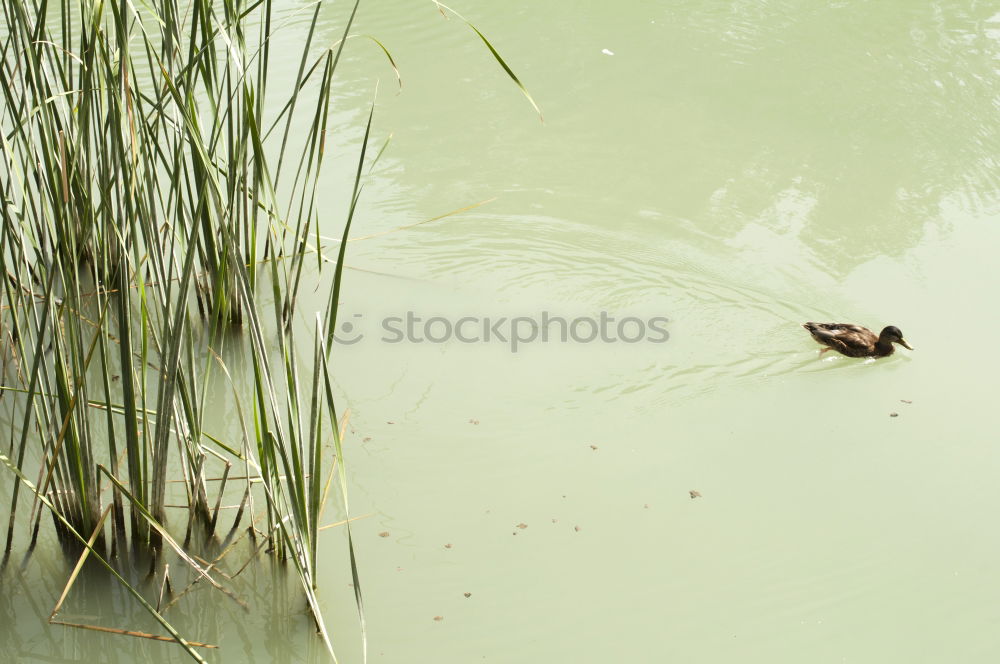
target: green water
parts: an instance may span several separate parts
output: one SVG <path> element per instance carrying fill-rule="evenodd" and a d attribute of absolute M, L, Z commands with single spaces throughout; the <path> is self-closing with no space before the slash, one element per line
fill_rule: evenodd
<path fill-rule="evenodd" d="M 491 39 L 538 101 L 544 125 L 467 26 L 441 17 L 431 3 L 385 2 L 362 5 L 356 32 L 375 35 L 391 50 L 403 76 L 402 92 L 375 44 L 352 39 L 339 83 L 323 234 L 339 236 L 364 116 L 378 80 L 374 141 L 393 139 L 366 186 L 353 235 L 372 235 L 495 198 L 460 215 L 350 244 L 341 317 L 354 326 L 334 355 L 341 404 L 352 409 L 347 451 L 354 530 L 368 629 L 368 658 L 375 662 L 996 662 L 998 657 L 1000 461 L 992 415 L 1000 366 L 990 342 L 997 326 L 995 253 L 999 242 L 1000 4 L 986 2 L 722 2 L 532 3 L 455 4 Z M 251 611 L 207 590 L 167 614 L 191 638 L 223 646 L 205 655 L 218 661 L 325 661 L 293 579 L 262 562 L 241 592 Z M 7 661 L 178 661 L 183 654 L 173 646 L 44 625 L 69 571 L 51 546 L 19 576 L 5 575 L 0 608 Z M 669 318 L 665 342 L 525 342 L 513 353 L 510 341 L 387 343 L 383 320 L 410 312 L 423 318 L 601 317 Z M 875 362 L 823 355 L 799 324 L 808 319 L 898 325 L 915 348 Z M 326 531 L 320 596 L 341 661 L 361 661 L 343 529 Z M 80 595 L 71 611 L 102 624 L 155 631 L 125 598 Z M 309 6 L 289 1 L 278 41 L 301 44 Z M 347 6 L 324 7 L 320 41 L 337 39 Z M 326 302 L 323 287 L 299 308 L 304 323 Z"/>

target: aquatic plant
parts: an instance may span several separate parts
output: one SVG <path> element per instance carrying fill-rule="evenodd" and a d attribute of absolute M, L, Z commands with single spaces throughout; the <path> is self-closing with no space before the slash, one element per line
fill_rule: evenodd
<path fill-rule="evenodd" d="M 9 559 L 20 516 L 28 505 L 29 552 L 35 546 L 43 514 L 47 511 L 66 550 L 100 560 L 113 570 L 129 560 L 155 561 L 155 552 L 169 545 L 204 577 L 210 575 L 167 530 L 168 482 L 180 476 L 187 501 L 188 528 L 215 534 L 223 493 L 235 491 L 227 476 L 234 463 L 244 466 L 242 500 L 233 528 L 262 500 L 267 519 L 259 529 L 272 552 L 293 562 L 322 636 L 327 638 L 314 593 L 318 524 L 325 473 L 343 465 L 336 410 L 329 384 L 326 329 L 335 323 L 332 309 L 317 326 L 313 365 L 302 367 L 293 352 L 291 320 L 310 235 L 319 219 L 315 201 L 323 161 L 332 82 L 346 40 L 322 49 L 312 43 L 320 4 L 314 6 L 300 65 L 286 103 L 275 117 L 265 117 L 274 3 L 194 0 L 182 7 L 172 1 L 139 8 L 125 1 L 48 4 L 15 0 L 2 7 L 8 30 L 1 45 L 3 227 L 0 236 L 4 270 L 2 310 L 4 398 L 10 423 L 3 461 L 13 476 L 3 562 Z M 241 444 L 230 444 L 204 430 L 206 403 L 214 372 L 229 373 L 220 353 L 230 327 L 247 330 L 253 392 L 234 397 L 252 425 Z M 303 145 L 293 145 L 289 129 L 304 116 L 310 118 Z M 257 291 L 266 284 L 275 310 L 257 304 Z M 221 479 L 210 492 L 207 472 L 221 467 Z M 347 37 L 359 5 L 356 1 L 343 29 Z M 307 109 L 299 97 L 308 86 L 311 101 Z M 322 453 L 332 438 L 336 457 Z"/>

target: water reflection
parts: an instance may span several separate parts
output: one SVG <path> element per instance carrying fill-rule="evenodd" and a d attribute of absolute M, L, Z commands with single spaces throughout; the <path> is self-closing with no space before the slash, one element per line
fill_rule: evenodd
<path fill-rule="evenodd" d="M 535 47 L 511 41 L 512 60 L 522 62 L 535 77 L 534 89 L 547 107 L 548 126 L 538 127 L 517 116 L 517 104 L 493 99 L 501 80 L 491 77 L 490 63 L 472 58 L 476 45 L 445 29 L 443 43 L 425 47 L 456 50 L 469 56 L 440 64 L 442 77 L 473 78 L 484 97 L 461 112 L 436 105 L 438 98 L 419 91 L 385 102 L 399 150 L 425 155 L 414 168 L 384 172 L 396 185 L 370 201 L 369 217 L 398 210 L 404 200 L 412 213 L 439 214 L 441 200 L 461 205 L 501 192 L 500 214 L 523 224 L 490 224 L 496 240 L 487 247 L 463 242 L 472 263 L 479 250 L 492 261 L 546 252 L 538 243 L 554 232 L 524 216 L 525 209 L 577 225 L 564 243 L 575 246 L 585 235 L 606 230 L 641 244 L 651 235 L 672 238 L 714 255 L 720 240 L 745 241 L 748 228 L 768 229 L 766 243 L 788 263 L 800 260 L 812 265 L 811 278 L 842 280 L 853 268 L 879 255 L 897 256 L 920 243 L 926 222 L 938 223 L 942 200 L 957 197 L 971 210 L 990 209 L 998 192 L 995 65 L 999 50 L 992 9 L 958 2 L 900 7 L 872 4 L 844 6 L 778 2 L 729 4 L 715 8 L 696 3 L 618 8 L 613 18 L 592 8 L 571 20 L 575 38 L 559 46 L 566 54 L 541 71 L 526 61 Z M 441 245 L 456 247 L 454 234 L 412 234 L 410 241 L 433 249 L 418 262 L 455 267 Z M 556 263 L 579 258 L 556 243 L 545 255 Z M 628 47 L 608 58 L 597 46 L 616 43 L 628 34 Z M 407 35 L 388 23 L 389 39 L 407 51 Z M 508 34 L 502 13 L 482 15 L 502 35 Z M 556 22 L 555 15 L 540 7 L 534 20 Z M 651 64 L 650 76 L 628 77 L 641 64 Z M 762 250 L 760 242 L 745 245 L 748 255 Z"/>

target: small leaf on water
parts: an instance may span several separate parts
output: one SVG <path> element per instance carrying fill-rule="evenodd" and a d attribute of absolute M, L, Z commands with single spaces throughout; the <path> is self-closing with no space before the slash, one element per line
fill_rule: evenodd
<path fill-rule="evenodd" d="M 446 543 L 444 546 L 444 548 L 449 549 L 453 548 L 451 543 Z"/>
<path fill-rule="evenodd" d="M 522 523 L 517 524 L 517 528 L 524 529 L 525 529 L 529 526 L 525 523 L 521 522 Z"/>
<path fill-rule="evenodd" d="M 690 489 L 689 494 L 692 499 L 698 498 L 702 496 L 699 491 L 695 490 L 691 490 Z"/>
<path fill-rule="evenodd" d="M 438 615 L 433 618 L 434 621 L 438 621 L 439 622 L 443 620 L 443 616 Z"/>
<path fill-rule="evenodd" d="M 464 597 L 469 598 L 471 597 L 471 592 L 466 592 L 462 594 L 464 594 Z"/>
<path fill-rule="evenodd" d="M 893 418 L 898 417 L 898 413 L 896 412 L 891 412 L 890 411 L 889 416 Z"/>
<path fill-rule="evenodd" d="M 481 422 L 477 419 L 471 419 L 470 418 L 469 423 L 475 425 L 477 425 Z"/>
<path fill-rule="evenodd" d="M 595 445 L 591 444 L 590 447 L 592 450 L 596 450 L 599 448 Z"/>
<path fill-rule="evenodd" d="M 378 536 L 384 538 L 388 537 L 390 533 L 388 531 L 384 531 L 379 533 L 378 532 Z"/>
<path fill-rule="evenodd" d="M 581 527 L 577 525 L 578 526 L 574 526 L 574 530 L 575 532 L 579 532 L 581 529 Z"/>

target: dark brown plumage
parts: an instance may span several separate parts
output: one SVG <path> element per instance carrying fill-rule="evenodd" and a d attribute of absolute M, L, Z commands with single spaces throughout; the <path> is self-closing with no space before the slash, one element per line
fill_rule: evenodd
<path fill-rule="evenodd" d="M 869 329 L 858 325 L 838 323 L 824 323 L 808 322 L 803 325 L 817 342 L 828 347 L 820 350 L 820 355 L 831 349 L 850 357 L 884 357 L 893 354 L 895 342 L 910 350 L 914 350 L 904 339 L 901 331 L 896 326 L 887 326 L 877 335 Z"/>

